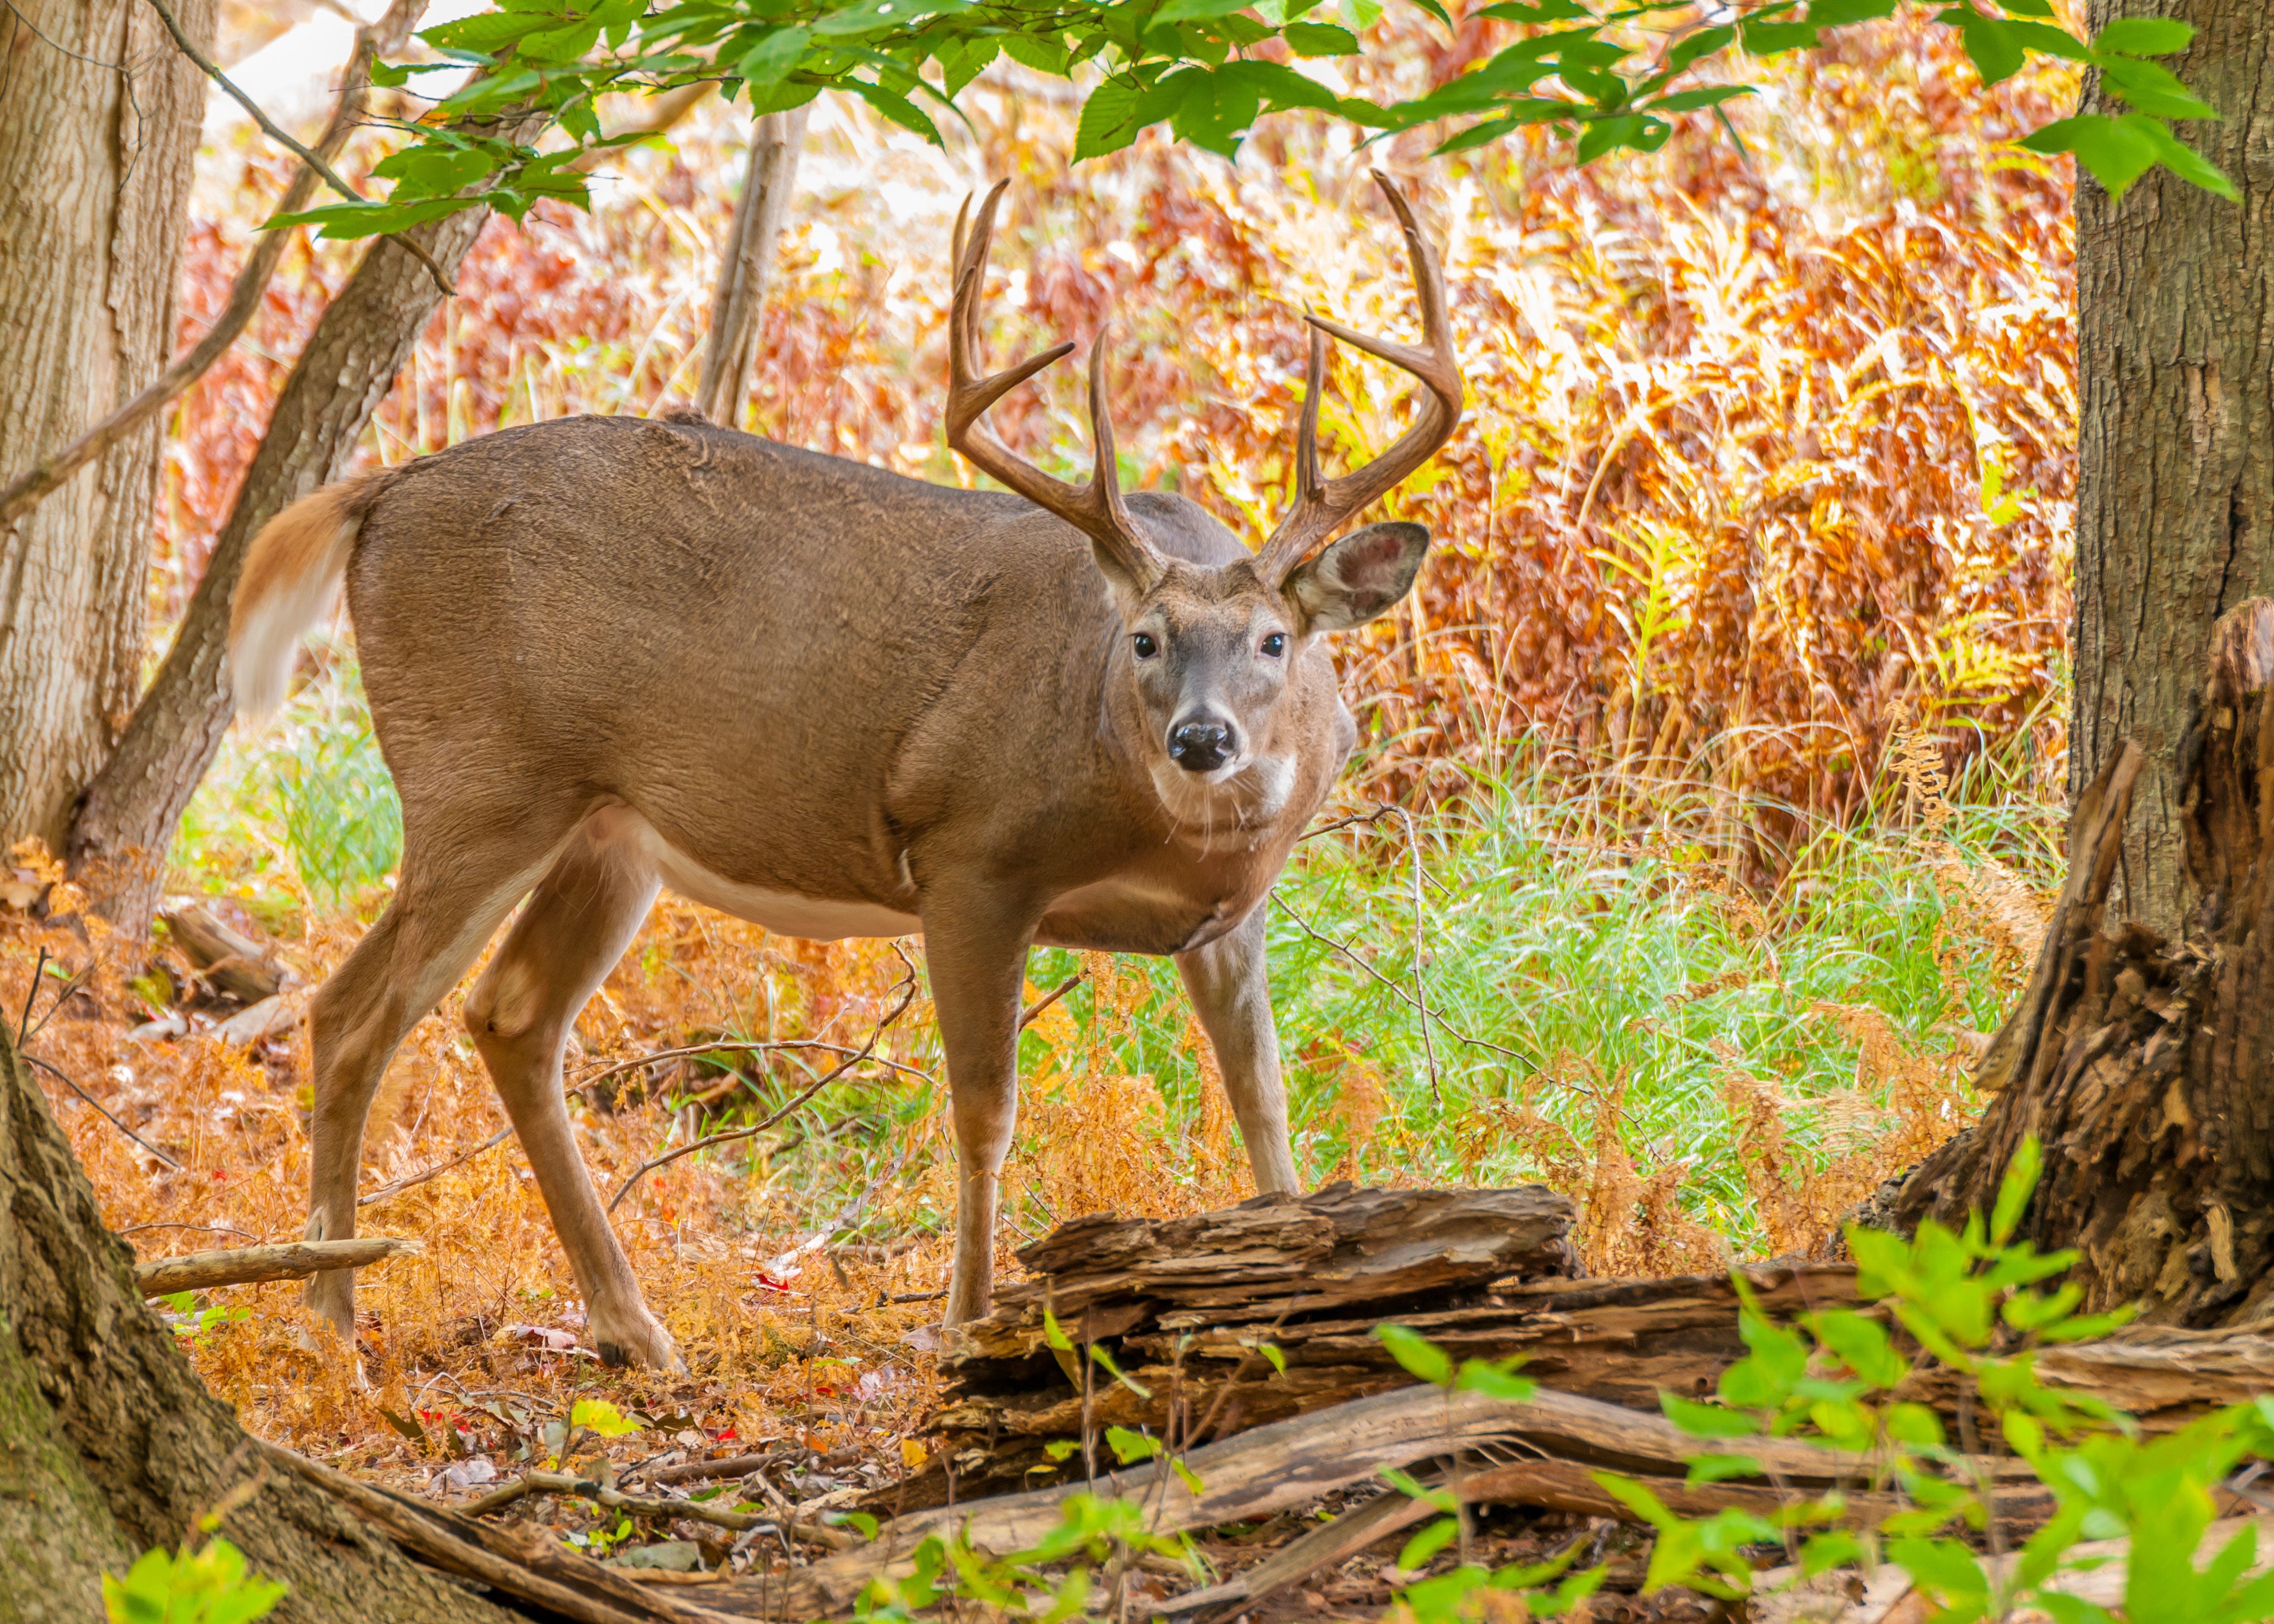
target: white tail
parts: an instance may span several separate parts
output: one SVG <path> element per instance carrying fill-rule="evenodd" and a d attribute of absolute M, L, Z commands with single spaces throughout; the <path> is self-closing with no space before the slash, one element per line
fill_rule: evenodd
<path fill-rule="evenodd" d="M 334 607 L 365 515 L 391 470 L 381 470 L 325 488 L 293 504 L 263 527 L 251 545 L 232 602 L 230 652 L 237 712 L 256 722 L 272 714 L 281 703 L 295 667 L 299 640 Z"/>

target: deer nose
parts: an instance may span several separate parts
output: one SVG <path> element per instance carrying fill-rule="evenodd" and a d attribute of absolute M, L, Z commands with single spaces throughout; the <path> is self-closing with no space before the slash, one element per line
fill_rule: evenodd
<path fill-rule="evenodd" d="M 1233 751 L 1234 733 L 1229 723 L 1204 717 L 1180 723 L 1171 733 L 1168 749 L 1171 758 L 1188 771 L 1209 772 L 1222 767 Z"/>

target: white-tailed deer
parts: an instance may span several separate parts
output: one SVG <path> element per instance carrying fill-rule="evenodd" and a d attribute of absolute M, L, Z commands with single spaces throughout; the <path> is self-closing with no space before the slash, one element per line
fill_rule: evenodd
<path fill-rule="evenodd" d="M 699 423 L 585 417 L 508 430 L 318 492 L 275 519 L 254 543 L 233 608 L 232 658 L 241 710 L 264 715 L 282 695 L 301 634 L 345 583 L 376 733 L 402 796 L 404 847 L 395 898 L 313 1003 L 312 1237 L 351 1235 L 364 1120 L 384 1068 L 409 1027 L 445 997 L 516 902 L 529 900 L 465 1004 L 465 1019 L 519 1136 L 577 1279 L 601 1357 L 676 1367 L 677 1350 L 649 1311 L 574 1142 L 560 1073 L 570 1022 L 627 947 L 661 884 L 781 933 L 824 939 L 922 933 L 952 1093 L 960 1177 L 950 1324 L 988 1311 L 999 1172 L 1014 1124 L 1017 1019 L 1031 944 L 1173 955 L 1221 1068 L 1260 1190 L 1295 1187 L 1264 957 L 1265 896 L 1357 738 L 1320 636 L 1377 617 L 1411 588 L 1428 541 L 1421 526 L 1383 523 L 1319 544 L 1427 460 L 1454 429 L 1463 398 L 1441 269 L 1402 194 L 1376 175 L 1406 237 L 1426 338 L 1408 347 L 1314 318 L 1295 507 L 1257 553 L 1183 496 L 1118 491 L 1100 344 L 1089 361 L 1095 476 L 1077 489 L 1017 459 L 981 423 L 990 406 L 1073 346 L 983 376 L 978 315 L 1000 184 L 957 230 L 946 438 L 1008 493 L 941 487 Z M 1329 334 L 1404 369 L 1425 383 L 1417 421 L 1378 459 L 1335 479 L 1321 475 L 1315 434 Z M 352 1278 L 319 1274 L 308 1299 L 352 1340 Z"/>

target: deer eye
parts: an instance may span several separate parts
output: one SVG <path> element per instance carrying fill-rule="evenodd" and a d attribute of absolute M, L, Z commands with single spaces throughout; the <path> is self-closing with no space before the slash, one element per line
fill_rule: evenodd
<path fill-rule="evenodd" d="M 1284 634 L 1276 632 L 1265 636 L 1261 645 L 1261 650 L 1267 657 L 1276 658 L 1284 655 L 1286 639 Z"/>
<path fill-rule="evenodd" d="M 1136 657 L 1141 659 L 1151 659 L 1158 651 L 1157 643 L 1150 635 L 1140 632 L 1133 637 L 1133 646 Z"/>

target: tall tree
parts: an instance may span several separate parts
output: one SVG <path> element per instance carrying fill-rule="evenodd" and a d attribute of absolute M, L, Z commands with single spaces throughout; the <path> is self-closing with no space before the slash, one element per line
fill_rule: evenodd
<path fill-rule="evenodd" d="M 2219 117 L 2192 126 L 2192 144 L 2227 174 L 2241 194 L 2233 203 L 2157 171 L 2119 198 L 2086 174 L 2076 187 L 2081 419 L 2070 784 L 2073 800 L 2102 773 L 2127 738 L 2143 750 L 2112 906 L 2169 933 L 2195 897 L 2181 862 L 2183 810 L 2177 747 L 2189 723 L 2213 624 L 2248 598 L 2274 590 L 2274 10 L 2263 0 L 2094 0 L 2096 27 L 2125 19 L 2177 19 L 2196 30 L 2177 68 Z M 2106 86 L 2093 86 L 2089 102 L 2105 106 Z"/>
<path fill-rule="evenodd" d="M 0 368 L 0 471 L 10 474 L 73 440 L 91 419 L 124 403 L 158 372 L 173 349 L 177 273 L 206 86 L 142 0 L 13 0 L 0 15 L 0 294 L 7 364 Z M 155 423 L 123 438 L 37 508 L 0 530 L 0 834 L 37 833 L 60 847 L 78 794 L 103 759 L 138 688 L 145 647 L 145 584 L 160 456 Z M 192 39 L 211 39 L 214 0 L 184 0 L 177 15 Z"/>

